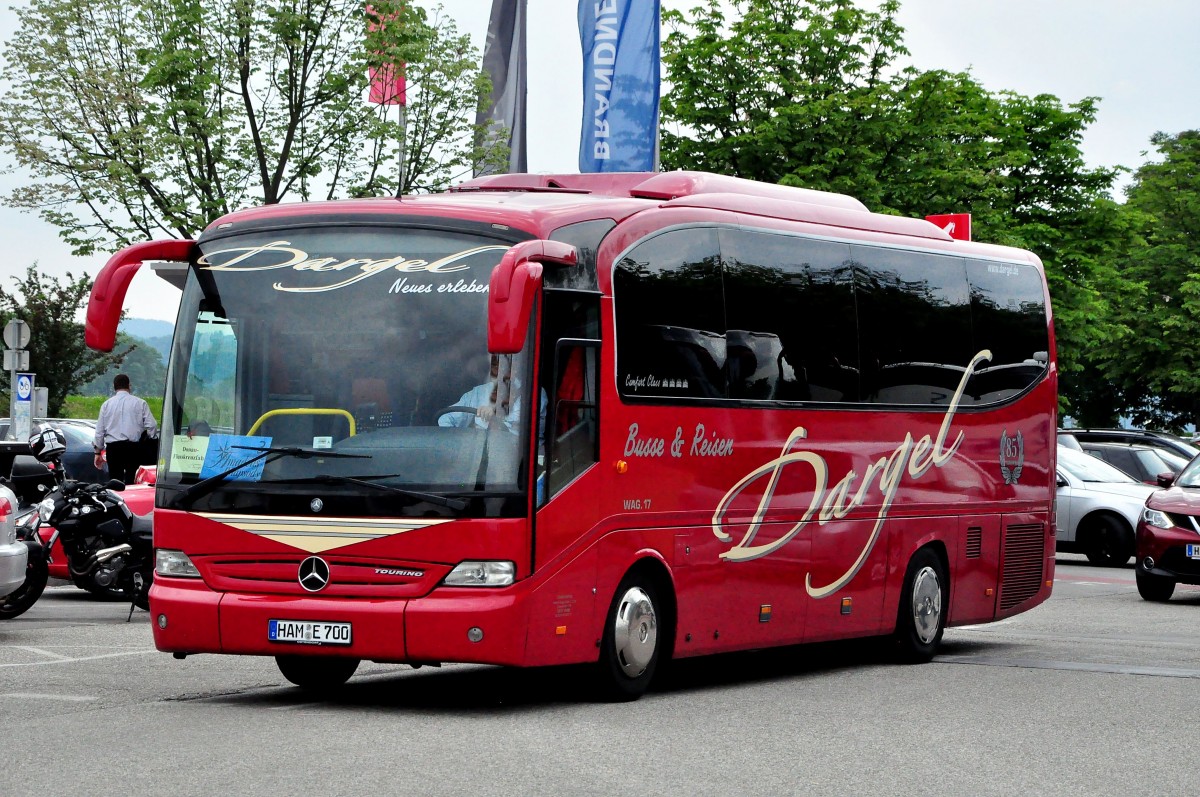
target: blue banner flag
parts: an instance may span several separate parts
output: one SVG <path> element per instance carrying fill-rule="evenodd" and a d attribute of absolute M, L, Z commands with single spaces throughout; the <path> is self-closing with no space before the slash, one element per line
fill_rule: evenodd
<path fill-rule="evenodd" d="M 580 172 L 652 171 L 657 169 L 657 146 L 660 68 L 659 0 L 579 0 L 578 17 L 583 55 L 583 114 L 579 155 Z"/>

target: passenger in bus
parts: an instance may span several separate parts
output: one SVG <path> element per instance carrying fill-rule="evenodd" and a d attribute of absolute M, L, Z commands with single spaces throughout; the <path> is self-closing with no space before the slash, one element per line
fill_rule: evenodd
<path fill-rule="evenodd" d="M 499 412 L 505 428 L 516 435 L 521 417 L 521 406 L 519 393 L 521 381 L 511 377 L 511 360 L 507 358 L 502 376 L 499 355 L 491 355 L 489 380 L 465 392 L 453 406 L 475 409 L 475 413 L 457 412 L 444 413 L 438 419 L 438 425 L 445 427 L 469 428 L 472 424 L 479 428 L 488 428 Z M 544 390 L 542 389 L 538 422 L 539 444 L 542 440 L 544 424 L 548 401 Z"/>

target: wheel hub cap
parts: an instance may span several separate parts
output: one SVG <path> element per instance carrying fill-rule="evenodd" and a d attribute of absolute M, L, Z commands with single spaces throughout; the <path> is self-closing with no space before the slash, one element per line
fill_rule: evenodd
<path fill-rule="evenodd" d="M 926 567 L 917 572 L 913 587 L 913 617 L 916 633 L 921 642 L 927 644 L 934 639 L 939 628 L 942 608 L 942 592 L 938 576 L 932 568 Z"/>
<path fill-rule="evenodd" d="M 656 649 L 657 633 L 657 623 L 655 609 L 648 595 L 642 589 L 635 587 L 628 590 L 621 598 L 617 608 L 614 629 L 614 646 L 618 661 L 624 674 L 631 678 L 639 677 L 648 666 Z"/>

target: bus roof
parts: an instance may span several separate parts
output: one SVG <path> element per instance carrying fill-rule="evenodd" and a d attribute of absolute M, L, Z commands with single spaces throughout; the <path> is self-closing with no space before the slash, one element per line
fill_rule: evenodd
<path fill-rule="evenodd" d="M 651 207 L 705 209 L 766 218 L 802 222 L 845 230 L 921 239 L 944 251 L 1038 262 L 1030 253 L 1008 247 L 953 240 L 943 229 L 923 219 L 873 213 L 855 198 L 842 194 L 760 182 L 704 172 L 676 171 L 655 173 L 633 172 L 574 174 L 497 174 L 471 179 L 445 192 L 394 197 L 276 204 L 237 211 L 215 220 L 204 232 L 209 235 L 248 223 L 254 226 L 287 219 L 302 219 L 386 216 L 447 217 L 500 225 L 538 237 L 548 237 L 554 230 L 570 224 L 599 219 L 619 221 Z"/>

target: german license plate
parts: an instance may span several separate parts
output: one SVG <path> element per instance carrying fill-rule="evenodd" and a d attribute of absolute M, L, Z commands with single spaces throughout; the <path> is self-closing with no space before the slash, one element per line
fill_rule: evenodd
<path fill-rule="evenodd" d="M 268 640 L 274 642 L 278 642 L 317 645 L 349 645 L 352 641 L 351 624 L 338 622 L 302 621 L 270 619 L 268 627 Z"/>
<path fill-rule="evenodd" d="M 1186 544 L 1186 556 L 1191 559 L 1200 559 L 1200 545 L 1194 544 Z"/>

